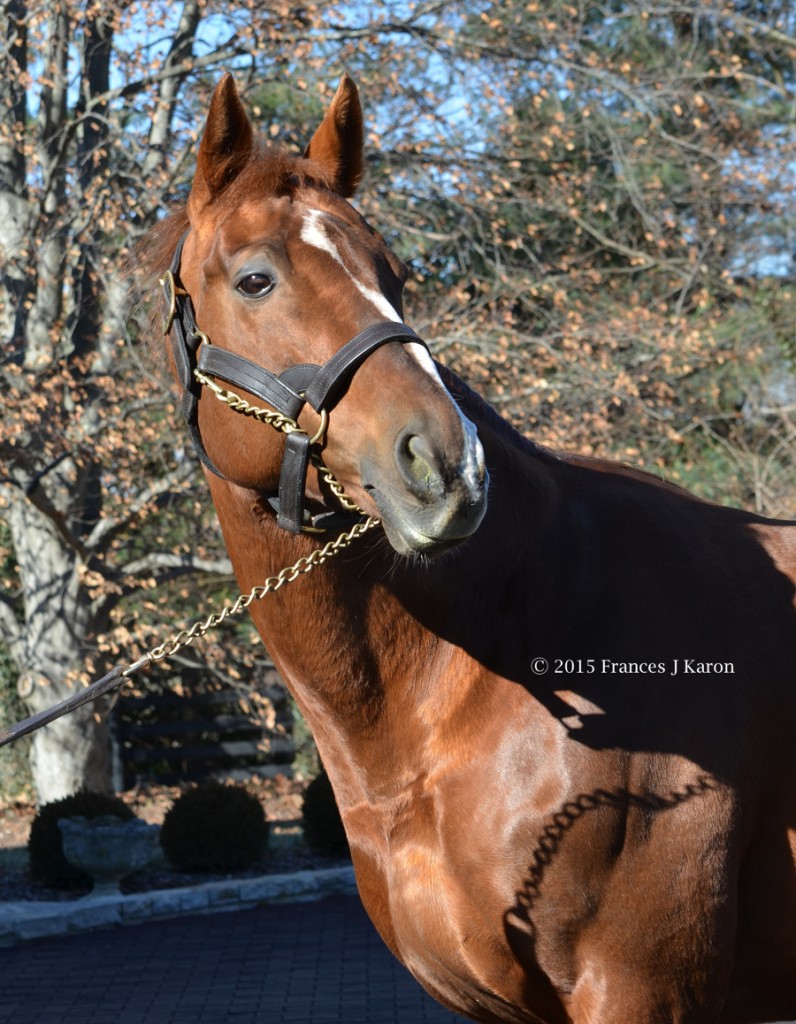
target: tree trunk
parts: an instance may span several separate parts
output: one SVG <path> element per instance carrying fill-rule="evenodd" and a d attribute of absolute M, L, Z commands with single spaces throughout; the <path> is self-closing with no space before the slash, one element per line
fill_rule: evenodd
<path fill-rule="evenodd" d="M 0 238 L 0 280 L 2 287 L 0 294 L 0 336 L 18 345 L 21 341 L 23 305 L 29 285 L 28 273 L 31 257 L 29 250 L 30 228 L 30 213 L 26 184 L 26 159 L 24 151 L 17 143 L 15 134 L 23 130 L 27 115 L 25 89 L 18 70 L 27 64 L 27 33 L 25 13 L 21 0 L 9 0 L 2 8 L 5 15 L 4 36 L 7 52 L 16 54 L 16 62 L 0 57 L 0 74 L 3 80 L 0 89 L 0 101 L 6 114 L 6 122 L 0 129 L 0 223 L 2 227 Z"/>
<path fill-rule="evenodd" d="M 33 737 L 30 759 L 31 772 L 40 806 L 57 800 L 83 789 L 109 793 L 112 791 L 110 746 L 107 725 L 96 720 L 94 709 L 90 706 L 79 709 L 36 732 Z M 49 706 L 49 700 L 44 700 L 42 705 Z"/>
<path fill-rule="evenodd" d="M 74 692 L 77 673 L 83 668 L 87 652 L 85 638 L 103 631 L 105 614 L 93 606 L 82 577 L 82 560 L 77 552 L 64 543 L 51 517 L 42 513 L 21 491 L 12 501 L 7 514 L 24 593 L 25 620 L 15 646 L 20 673 L 17 691 L 33 713 L 42 711 Z M 80 710 L 36 732 L 33 741 L 31 766 L 39 803 L 49 803 L 83 787 L 104 792 L 111 789 L 110 747 L 107 723 L 97 716 L 94 704 Z M 70 473 L 72 486 L 83 487 Z"/>

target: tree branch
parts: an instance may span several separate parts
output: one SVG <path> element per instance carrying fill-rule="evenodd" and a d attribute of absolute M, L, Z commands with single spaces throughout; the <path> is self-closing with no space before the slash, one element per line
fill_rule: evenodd
<path fill-rule="evenodd" d="M 121 567 L 118 574 L 126 576 L 140 576 L 146 573 L 157 574 L 159 578 L 174 578 L 185 575 L 196 574 L 219 575 L 230 577 L 234 574 L 229 558 L 208 559 L 189 554 L 176 554 L 169 552 L 152 552 L 132 561 Z"/>
<path fill-rule="evenodd" d="M 124 507 L 123 514 L 113 517 L 107 517 L 97 522 L 85 542 L 86 549 L 94 553 L 100 553 L 106 549 L 115 536 L 137 519 L 143 509 L 149 505 L 156 503 L 175 494 L 179 485 L 196 474 L 196 462 L 187 458 L 173 470 L 139 492 L 135 498 Z"/>
<path fill-rule="evenodd" d="M 156 586 L 187 576 L 217 576 L 226 579 L 233 579 L 232 563 L 227 558 L 207 559 L 188 554 L 182 555 L 165 552 L 153 552 L 132 561 L 114 573 L 102 572 L 106 579 L 113 584 L 112 588 L 98 597 L 94 602 L 93 609 L 96 618 L 105 617 L 123 600 L 139 590 L 142 576 L 148 575 L 153 578 Z"/>

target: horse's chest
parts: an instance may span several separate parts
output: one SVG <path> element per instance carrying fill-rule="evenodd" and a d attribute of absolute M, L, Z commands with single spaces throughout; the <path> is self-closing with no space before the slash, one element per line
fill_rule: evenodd
<path fill-rule="evenodd" d="M 527 1004 L 530 977 L 508 945 L 501 909 L 506 901 L 485 875 L 470 880 L 455 873 L 441 848 L 428 844 L 406 843 L 392 853 L 386 865 L 385 880 L 388 897 L 388 926 L 394 951 L 429 992 L 453 1009 L 481 1020 L 538 1022 L 539 1018 L 522 1008 Z M 558 1019 L 552 1005 L 548 1020 Z M 546 1003 L 546 993 L 540 991 L 539 1000 Z M 547 983 L 540 978 L 541 989 L 548 989 Z"/>

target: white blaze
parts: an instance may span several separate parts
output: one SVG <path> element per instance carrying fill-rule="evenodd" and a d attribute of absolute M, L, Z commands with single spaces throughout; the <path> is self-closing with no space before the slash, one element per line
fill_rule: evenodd
<path fill-rule="evenodd" d="M 302 223 L 301 238 L 304 242 L 326 252 L 344 271 L 360 293 L 387 321 L 403 323 L 402 319 L 392 305 L 382 293 L 370 287 L 358 279 L 343 260 L 339 251 L 324 227 L 323 220 L 326 215 L 320 210 L 309 208 Z M 483 452 L 474 426 L 463 416 L 456 403 L 451 399 L 452 403 L 462 422 L 468 441 L 463 469 L 464 474 L 475 478 L 483 459 Z M 403 343 L 425 371 L 433 377 L 441 389 L 447 393 L 437 371 L 432 358 L 425 346 L 415 342 Z"/>
<path fill-rule="evenodd" d="M 397 322 L 403 322 L 392 305 L 381 292 L 369 287 L 356 278 L 344 262 L 336 246 L 327 233 L 322 223 L 323 212 L 310 208 L 302 226 L 301 235 L 302 240 L 328 253 L 343 269 L 348 275 L 357 289 L 388 321 Z"/>
<path fill-rule="evenodd" d="M 314 209 L 309 209 L 302 224 L 301 237 L 304 242 L 328 253 L 345 272 L 362 296 L 370 302 L 387 321 L 396 322 L 404 322 L 395 309 L 383 294 L 358 280 L 343 260 L 338 249 L 326 231 L 323 224 L 324 212 Z M 425 370 L 438 379 L 438 375 L 427 349 L 414 341 L 406 345 Z"/>

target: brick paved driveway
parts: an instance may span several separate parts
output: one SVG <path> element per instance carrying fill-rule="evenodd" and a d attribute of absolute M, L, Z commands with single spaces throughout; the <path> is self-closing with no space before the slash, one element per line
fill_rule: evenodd
<path fill-rule="evenodd" d="M 464 1020 L 438 1006 L 394 959 L 375 932 L 356 897 L 334 897 L 321 902 L 266 906 L 253 910 L 188 917 L 36 941 L 0 951 L 0 1024 L 455 1024 Z"/>

